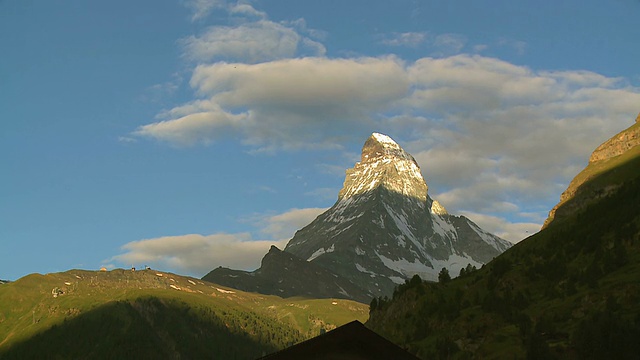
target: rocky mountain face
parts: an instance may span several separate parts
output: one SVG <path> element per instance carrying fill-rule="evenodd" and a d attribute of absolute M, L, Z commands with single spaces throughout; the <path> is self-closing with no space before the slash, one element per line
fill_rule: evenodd
<path fill-rule="evenodd" d="M 638 299 L 638 281 L 640 275 L 640 146 L 636 145 L 618 155 L 590 163 L 572 184 L 579 184 L 572 197 L 556 207 L 555 220 L 542 230 L 512 247 L 480 269 L 468 272 L 450 281 L 436 284 L 413 281 L 399 287 L 390 299 L 377 299 L 371 302 L 368 327 L 423 359 L 443 358 L 494 359 L 512 358 L 525 359 L 635 359 L 640 351 L 640 303 Z M 612 138 L 623 139 L 640 125 L 639 122 Z"/>
<path fill-rule="evenodd" d="M 635 121 L 636 125 L 629 128 L 612 137 L 596 148 L 590 157 L 589 162 L 592 163 L 609 159 L 613 157 L 618 156 L 624 153 L 628 150 L 636 146 L 640 145 L 640 126 L 637 125 L 640 123 L 640 113 Z"/>
<path fill-rule="evenodd" d="M 444 207 L 428 195 L 428 187 L 414 158 L 388 136 L 374 133 L 364 144 L 360 161 L 352 168 L 347 170 L 344 185 L 335 204 L 311 223 L 297 232 L 287 245 L 285 250 L 307 261 L 327 268 L 361 286 L 373 296 L 390 295 L 394 287 L 417 274 L 425 280 L 437 280 L 437 275 L 444 267 L 456 276 L 461 268 L 469 264 L 479 267 L 510 247 L 510 243 L 481 229 L 466 217 L 448 214 Z"/>
<path fill-rule="evenodd" d="M 640 152 L 640 118 L 639 114 L 633 125 L 612 137 L 597 147 L 591 155 L 587 167 L 576 176 L 570 183 L 567 189 L 561 194 L 559 203 L 552 208 L 543 226 L 544 229 L 555 219 L 562 218 L 567 214 L 573 213 L 583 208 L 593 201 L 606 196 L 617 189 L 622 183 L 610 175 L 606 181 L 589 182 L 593 179 L 626 161 Z M 579 191 L 581 196 L 577 197 Z"/>
<path fill-rule="evenodd" d="M 447 268 L 454 277 L 469 264 L 480 267 L 510 247 L 510 243 L 483 230 L 466 217 L 449 214 L 444 207 L 428 195 L 428 187 L 414 158 L 386 135 L 374 133 L 365 141 L 360 161 L 346 171 L 346 177 L 336 203 L 312 222 L 297 232 L 281 253 L 273 247 L 265 257 L 261 268 L 251 273 L 219 268 L 206 275 L 203 279 L 240 289 L 284 296 L 303 295 L 319 296 L 321 288 L 326 288 L 325 295 L 350 298 L 367 301 L 374 297 L 391 295 L 395 287 L 416 274 L 423 279 L 435 281 L 442 268 Z"/>
<path fill-rule="evenodd" d="M 366 303 L 370 300 L 369 294 L 361 288 L 345 278 L 341 277 L 327 269 L 301 259 L 294 255 L 280 250 L 273 245 L 262 260 L 260 268 L 252 272 L 230 269 L 221 267 L 213 270 L 202 278 L 203 280 L 227 286 L 244 291 L 255 292 L 270 295 L 276 295 L 282 297 L 303 296 L 313 298 L 334 298 L 351 299 Z"/>

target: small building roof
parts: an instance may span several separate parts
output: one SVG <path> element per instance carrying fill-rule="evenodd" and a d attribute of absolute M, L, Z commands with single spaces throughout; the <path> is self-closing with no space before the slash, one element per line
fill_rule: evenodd
<path fill-rule="evenodd" d="M 285 349 L 260 358 L 266 360 L 280 360 L 297 359 L 316 360 L 327 359 L 374 360 L 381 359 L 414 360 L 418 358 L 363 325 L 363 324 L 356 320 L 331 331 Z"/>

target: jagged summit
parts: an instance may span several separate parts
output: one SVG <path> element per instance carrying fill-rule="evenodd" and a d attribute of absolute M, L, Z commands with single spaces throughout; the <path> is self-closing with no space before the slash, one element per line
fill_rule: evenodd
<path fill-rule="evenodd" d="M 412 161 L 417 164 L 414 158 L 398 145 L 393 139 L 386 135 L 374 132 L 365 142 L 362 151 L 361 160 L 362 162 L 373 161 L 380 157 L 394 158 L 400 158 Z"/>
<path fill-rule="evenodd" d="M 429 197 L 428 188 L 415 159 L 386 134 L 374 133 L 363 144 L 361 159 L 352 169 L 347 169 L 344 184 L 334 205 L 294 235 L 282 252 L 273 246 L 263 259 L 261 268 L 251 273 L 219 268 L 205 276 L 206 280 L 241 289 L 285 296 L 322 296 L 343 297 L 368 302 L 372 297 L 392 295 L 395 287 L 417 274 L 423 279 L 435 281 L 442 268 L 447 268 L 453 276 L 469 265 L 479 267 L 510 247 L 510 243 L 483 230 L 466 217 L 449 214 L 441 204 Z"/>
<path fill-rule="evenodd" d="M 479 267 L 510 247 L 510 243 L 484 231 L 466 217 L 450 215 L 443 206 L 428 195 L 428 188 L 416 160 L 390 137 L 379 133 L 373 133 L 364 143 L 360 161 L 346 171 L 346 177 L 336 203 L 307 226 L 297 232 L 287 245 L 285 251 L 329 269 L 357 284 L 361 284 L 374 296 L 389 295 L 396 286 L 417 273 L 424 279 L 435 280 L 442 267 L 447 267 L 453 275 L 468 264 Z"/>
<path fill-rule="evenodd" d="M 339 193 L 339 199 L 345 199 L 371 191 L 381 186 L 388 190 L 419 200 L 424 208 L 427 201 L 427 185 L 423 178 L 416 160 L 393 140 L 389 136 L 374 132 L 366 141 L 362 149 L 361 161 L 356 163 L 354 167 L 346 171 L 346 177 L 343 187 Z"/>
<path fill-rule="evenodd" d="M 589 162 L 592 163 L 609 159 L 622 154 L 634 147 L 640 145 L 640 122 L 639 124 L 640 114 L 634 124 L 606 141 L 596 148 L 590 157 Z"/>

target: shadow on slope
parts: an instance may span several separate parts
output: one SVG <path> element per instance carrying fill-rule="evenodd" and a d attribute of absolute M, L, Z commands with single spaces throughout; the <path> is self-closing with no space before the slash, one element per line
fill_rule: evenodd
<path fill-rule="evenodd" d="M 551 223 L 561 221 L 566 217 L 582 210 L 590 204 L 613 193 L 625 182 L 640 177 L 640 146 L 636 146 L 623 154 L 610 159 L 600 161 L 590 164 L 573 179 L 567 190 L 563 193 L 563 197 L 569 195 L 569 199 L 563 200 L 550 212 L 549 217 L 545 223 L 544 228 L 548 227 Z M 574 184 L 579 184 L 573 191 Z M 573 195 L 564 193 L 570 193 L 574 192 Z"/>
<path fill-rule="evenodd" d="M 458 269 L 471 263 L 478 264 L 486 263 L 507 249 L 511 244 L 491 234 L 485 232 L 466 217 L 448 214 L 443 209 L 437 214 L 431 211 L 433 200 L 427 197 L 423 200 L 380 186 L 346 198 L 341 198 L 328 210 L 321 214 L 309 224 L 296 232 L 283 251 L 273 246 L 263 258 L 259 269 L 250 272 L 219 267 L 204 275 L 203 280 L 245 291 L 284 297 L 341 298 L 367 303 L 377 296 L 391 295 L 395 286 L 416 273 L 431 280 L 437 279 L 437 274 L 443 266 Z"/>
<path fill-rule="evenodd" d="M 66 318 L 63 323 L 54 326 L 26 340 L 0 350 L 0 358 L 5 359 L 49 358 L 98 359 L 118 359 L 137 358 L 160 359 L 185 359 L 208 358 L 231 359 L 252 359 L 284 347 L 293 343 L 286 338 L 298 338 L 297 334 L 288 334 L 289 330 L 277 324 L 271 324 L 248 313 L 241 314 L 237 318 L 225 316 L 223 321 L 211 308 L 193 306 L 177 299 L 167 299 L 148 296 L 129 301 L 117 301 L 111 302 L 71 318 Z"/>
<path fill-rule="evenodd" d="M 299 258 L 292 254 L 280 250 L 273 245 L 262 260 L 261 267 L 255 271 L 251 272 L 220 267 L 213 270 L 204 276 L 202 280 L 223 285 L 243 291 L 279 296 L 285 298 L 294 297 L 350 299 L 367 304 L 371 298 L 369 294 L 351 281 L 342 277 L 327 269 Z"/>
<path fill-rule="evenodd" d="M 640 195 L 640 156 L 636 155 L 593 177 L 582 185 L 575 197 L 566 203 L 563 216 L 538 233 L 517 244 L 479 270 L 465 274 L 446 283 L 432 284 L 418 282 L 399 286 L 392 299 L 375 299 L 367 326 L 423 358 L 571 358 L 590 359 L 607 358 L 634 359 L 640 351 L 637 339 L 640 335 Z M 581 206 L 571 206 L 574 201 Z"/>

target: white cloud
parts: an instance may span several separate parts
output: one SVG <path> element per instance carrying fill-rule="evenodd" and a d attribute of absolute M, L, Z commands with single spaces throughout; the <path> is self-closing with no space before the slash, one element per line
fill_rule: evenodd
<path fill-rule="evenodd" d="M 133 143 L 137 142 L 137 139 L 126 136 L 119 136 L 118 139 L 119 142 L 126 143 Z"/>
<path fill-rule="evenodd" d="M 224 137 L 236 137 L 250 148 L 264 150 L 315 148 L 340 148 L 341 144 L 363 139 L 352 139 L 353 134 L 383 131 L 395 137 L 416 157 L 421 165 L 432 195 L 453 211 L 485 212 L 504 215 L 510 211 L 548 211 L 570 179 L 585 165 L 589 154 L 600 143 L 630 124 L 640 103 L 640 90 L 629 87 L 623 80 L 585 71 L 538 71 L 494 58 L 465 54 L 442 58 L 423 58 L 407 65 L 396 57 L 331 59 L 322 57 L 283 59 L 256 64 L 228 63 L 221 62 L 199 66 L 194 70 L 190 84 L 202 99 L 172 109 L 162 114 L 165 120 L 140 127 L 134 135 L 156 138 L 175 145 L 208 143 Z"/>
<path fill-rule="evenodd" d="M 504 38 L 503 38 L 498 41 L 497 45 L 501 47 L 511 48 L 515 51 L 517 55 L 523 55 L 526 51 L 527 47 L 527 43 L 523 41 Z"/>
<path fill-rule="evenodd" d="M 303 39 L 297 32 L 292 29 L 267 20 L 261 20 L 256 22 L 249 23 L 234 27 L 228 26 L 216 26 L 208 28 L 201 36 L 191 36 L 181 40 L 186 56 L 191 59 L 199 61 L 218 60 L 225 59 L 245 61 L 253 63 L 291 57 L 295 55 L 299 48 Z M 324 49 L 315 48 L 315 52 L 322 54 Z"/>
<path fill-rule="evenodd" d="M 378 36 L 381 44 L 394 47 L 404 47 L 415 48 L 424 47 L 431 48 L 434 54 L 439 56 L 457 54 L 463 49 L 467 42 L 467 38 L 463 35 L 450 33 L 440 34 L 432 34 L 424 32 L 395 32 Z"/>
<path fill-rule="evenodd" d="M 327 210 L 327 208 L 307 208 L 303 209 L 293 209 L 281 214 L 266 216 L 261 220 L 263 226 L 260 232 L 274 239 L 284 239 L 288 240 L 292 238 L 296 231 L 311 223 L 318 215 Z"/>
<path fill-rule="evenodd" d="M 472 220 L 483 229 L 492 233 L 504 239 L 513 243 L 516 243 L 532 235 L 540 230 L 542 224 L 527 222 L 513 222 L 509 221 L 504 218 L 470 212 L 462 212 L 461 214 Z"/>
<path fill-rule="evenodd" d="M 254 270 L 260 266 L 260 262 L 272 244 L 283 250 L 296 231 L 307 225 L 327 208 L 306 208 L 304 209 L 291 209 L 281 214 L 267 214 L 257 215 L 248 220 L 255 226 L 259 228 L 258 232 L 270 239 L 256 240 L 248 233 L 227 234 L 223 233 L 207 235 L 192 234 L 173 236 L 167 236 L 130 242 L 122 246 L 124 253 L 105 260 L 105 263 L 117 263 L 125 267 L 132 265 L 137 266 L 147 265 L 154 268 L 201 276 L 219 266 L 227 267 L 235 269 Z"/>
<path fill-rule="evenodd" d="M 478 44 L 473 46 L 473 50 L 475 53 L 479 53 L 484 51 L 490 48 L 489 47 L 489 46 L 485 44 Z"/>
<path fill-rule="evenodd" d="M 190 0 L 186 2 L 187 7 L 191 8 L 193 12 L 192 21 L 200 20 L 204 18 L 210 14 L 214 9 L 226 7 L 226 0 Z"/>
<path fill-rule="evenodd" d="M 267 14 L 264 12 L 256 10 L 255 8 L 248 4 L 243 4 L 237 3 L 229 7 L 229 13 L 233 15 L 238 15 L 256 18 L 263 19 L 267 19 Z"/>
<path fill-rule="evenodd" d="M 424 32 L 406 32 L 402 33 L 393 33 L 382 37 L 380 41 L 382 44 L 390 46 L 396 46 L 417 47 L 425 43 L 428 37 L 428 33 Z"/>
<path fill-rule="evenodd" d="M 138 128 L 133 134 L 137 136 L 150 137 L 158 140 L 167 142 L 177 146 L 185 146 L 197 144 L 207 144 L 212 143 L 213 139 L 220 138 L 230 133 L 235 133 L 240 124 L 247 119 L 246 113 L 237 115 L 225 112 L 214 104 L 207 106 L 206 102 L 201 102 L 197 104 L 192 104 L 194 109 L 198 108 L 198 111 L 187 114 L 176 119 L 162 121 L 145 125 Z M 181 109 L 174 109 L 174 113 L 181 113 Z"/>
<path fill-rule="evenodd" d="M 439 54 L 456 54 L 460 52 L 467 43 L 467 39 L 465 36 L 458 34 L 441 34 L 436 36 L 433 41 L 433 45 L 437 50 Z"/>
<path fill-rule="evenodd" d="M 479 56 L 459 55 L 441 59 L 424 58 L 409 66 L 408 71 L 415 82 L 415 91 L 404 100 L 408 115 L 392 117 L 389 124 L 395 129 L 412 129 L 404 132 L 411 140 L 407 147 L 420 163 L 431 194 L 452 212 L 462 212 L 490 214 L 502 219 L 494 228 L 501 234 L 513 234 L 515 224 L 531 224 L 521 212 L 534 212 L 543 219 L 571 178 L 585 166 L 590 152 L 607 138 L 630 125 L 640 103 L 640 91 L 627 86 L 623 80 L 585 71 L 569 71 L 559 72 L 537 71 L 496 59 Z"/>
<path fill-rule="evenodd" d="M 236 269 L 253 270 L 259 267 L 260 261 L 268 251 L 271 245 L 275 245 L 282 249 L 287 241 L 259 240 L 253 240 L 247 232 L 238 234 L 216 234 L 208 235 L 192 234 L 176 236 L 167 236 L 130 242 L 121 247 L 126 252 L 113 257 L 107 262 L 116 262 L 126 267 L 131 265 L 138 266 L 146 265 L 167 271 L 173 271 L 200 276 L 219 266 L 229 267 Z"/>
<path fill-rule="evenodd" d="M 343 108 L 362 108 L 372 106 L 377 108 L 406 94 L 408 90 L 408 80 L 401 63 L 395 57 L 382 58 L 337 59 L 311 58 L 286 59 L 253 65 L 220 63 L 198 66 L 193 73 L 191 84 L 199 93 L 213 95 L 212 99 L 224 106 L 232 107 L 283 108 L 293 112 L 310 108 L 334 107 Z"/>
<path fill-rule="evenodd" d="M 299 19 L 293 22 L 274 22 L 268 19 L 267 14 L 246 3 L 227 4 L 222 1 L 197 1 L 189 4 L 197 9 L 196 14 L 208 12 L 213 8 L 223 8 L 235 21 L 235 25 L 225 26 L 218 25 L 208 27 L 203 33 L 197 36 L 189 36 L 179 41 L 183 49 L 183 54 L 186 58 L 200 63 L 210 61 L 234 61 L 255 63 L 299 56 L 324 56 L 326 48 L 319 42 L 302 34 L 307 34 L 317 39 L 321 32 L 307 28 L 305 20 Z"/>
<path fill-rule="evenodd" d="M 234 25 L 209 27 L 202 34 L 184 39 L 182 43 L 186 56 L 200 63 L 193 71 L 190 84 L 198 98 L 161 113 L 157 121 L 138 128 L 132 135 L 153 138 L 174 145 L 208 144 L 222 138 L 236 138 L 252 151 L 341 148 L 345 144 L 363 141 L 354 137 L 374 131 L 387 132 L 413 154 L 420 163 L 431 194 L 451 211 L 472 214 L 486 213 L 495 231 L 513 240 L 519 228 L 541 222 L 568 182 L 586 163 L 589 153 L 600 143 L 630 124 L 638 113 L 640 90 L 629 86 L 624 80 L 582 70 L 570 71 L 539 70 L 480 55 L 459 54 L 467 45 L 467 38 L 458 34 L 432 34 L 425 32 L 394 33 L 379 37 L 380 42 L 390 46 L 423 47 L 432 51 L 437 58 L 425 57 L 408 64 L 397 56 L 326 58 L 323 41 L 328 34 L 308 28 L 304 19 L 278 23 L 269 20 L 266 14 L 245 3 L 228 5 L 223 1 L 196 0 L 188 3 L 194 10 L 194 19 L 201 18 L 218 7 L 227 11 Z M 525 52 L 527 43 L 502 38 L 495 46 L 512 48 L 518 55 Z M 264 234 L 277 234 L 279 227 L 275 221 Z M 312 196 L 327 195 L 327 188 L 308 192 Z M 326 169 L 342 168 L 344 163 L 325 164 Z M 487 45 L 476 45 L 474 52 L 486 51 Z"/>
<path fill-rule="evenodd" d="M 256 64 L 230 63 L 221 62 L 198 66 L 193 73 L 191 84 L 198 94 L 206 98 L 167 111 L 163 115 L 173 119 L 146 125 L 139 128 L 134 134 L 156 138 L 178 145 L 210 142 L 220 138 L 220 131 L 227 130 L 243 139 L 245 144 L 267 148 L 288 148 L 337 147 L 335 138 L 348 136 L 354 125 L 370 128 L 370 112 L 384 109 L 392 103 L 406 95 L 409 90 L 409 80 L 401 62 L 393 57 L 379 58 L 333 59 L 312 57 L 308 58 L 286 59 Z"/>

